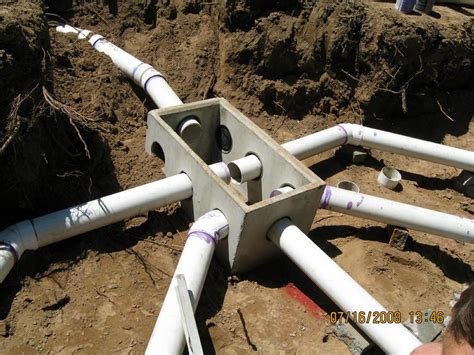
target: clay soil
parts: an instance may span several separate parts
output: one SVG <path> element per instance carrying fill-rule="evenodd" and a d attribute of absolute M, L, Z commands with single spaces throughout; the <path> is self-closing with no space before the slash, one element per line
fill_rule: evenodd
<path fill-rule="evenodd" d="M 146 113 L 154 104 L 105 57 L 93 50 L 86 42 L 54 31 L 54 24 L 59 18 L 44 13 L 58 13 L 71 24 L 92 30 L 163 72 L 184 102 L 223 96 L 280 143 L 344 122 L 358 123 L 470 150 L 474 148 L 474 8 L 436 6 L 433 15 L 402 15 L 392 10 L 392 2 L 250 1 L 76 1 L 70 9 L 50 2 L 20 0 L 0 2 L 0 163 L 1 227 L 84 201 L 163 178 L 162 161 L 145 153 Z M 185 241 L 190 222 L 178 203 L 24 255 L 0 288 L 0 354 L 58 353 L 63 354 L 143 353 Z M 348 347 L 334 333 L 328 314 L 338 308 L 284 256 L 243 275 L 230 275 L 216 260 L 212 263 L 196 315 L 205 353 L 350 353 Z M 473 278 L 474 246 L 412 230 L 404 252 L 390 246 L 386 225 L 322 210 L 316 214 L 309 237 L 389 310 L 400 311 L 405 321 L 410 311 L 430 309 L 449 313 L 449 301 Z M 362 192 L 474 219 L 474 201 L 453 189 L 460 170 L 372 150 L 364 164 L 351 164 L 334 150 L 306 160 L 305 164 L 329 184 L 348 179 L 357 183 Z M 402 190 L 385 190 L 375 182 L 381 166 L 392 165 L 403 173 Z M 60 103 L 54 107 L 45 100 L 43 87 Z"/>

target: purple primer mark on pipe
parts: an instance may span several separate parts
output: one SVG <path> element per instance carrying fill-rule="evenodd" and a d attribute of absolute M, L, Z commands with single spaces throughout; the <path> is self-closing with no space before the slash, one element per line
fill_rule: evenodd
<path fill-rule="evenodd" d="M 216 244 L 216 239 L 208 233 L 204 231 L 200 230 L 194 230 L 189 233 L 188 238 L 193 237 L 199 238 L 200 239 L 204 241 L 208 244 Z"/>
<path fill-rule="evenodd" d="M 350 210 L 353 206 L 353 204 L 351 201 L 347 203 L 346 209 Z"/>
<path fill-rule="evenodd" d="M 373 133 L 374 136 L 377 136 L 377 132 L 375 130 Z"/>
<path fill-rule="evenodd" d="M 92 47 L 95 48 L 96 44 L 100 41 L 102 41 L 106 39 L 104 37 L 100 37 L 102 38 L 98 38 L 93 44 Z"/>
<path fill-rule="evenodd" d="M 344 127 L 340 124 L 339 124 L 336 126 L 343 130 L 346 136 L 344 141 L 343 144 L 343 145 L 347 143 L 348 141 L 348 135 L 349 137 L 348 133 Z"/>
<path fill-rule="evenodd" d="M 156 74 L 147 79 L 143 86 L 144 90 L 144 91 L 148 93 L 147 86 L 149 82 L 153 79 L 160 78 L 164 79 L 166 82 L 166 78 L 161 74 Z"/>
<path fill-rule="evenodd" d="M 146 64 L 142 62 L 136 66 L 133 70 L 132 72 L 132 76 L 133 80 L 135 78 L 135 74 L 138 69 L 141 65 Z"/>
<path fill-rule="evenodd" d="M 327 208 L 329 204 L 331 197 L 332 194 L 331 189 L 328 185 L 327 187 L 326 185 L 325 190 L 321 199 L 320 207 L 323 208 Z"/>
<path fill-rule="evenodd" d="M 365 198 L 364 196 L 361 196 L 361 200 L 355 204 L 357 205 L 355 206 L 359 207 L 363 202 Z"/>

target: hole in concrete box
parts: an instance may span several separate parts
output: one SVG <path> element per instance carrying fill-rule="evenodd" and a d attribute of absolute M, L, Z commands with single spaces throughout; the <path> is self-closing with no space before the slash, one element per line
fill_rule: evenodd
<path fill-rule="evenodd" d="M 154 142 L 151 147 L 151 152 L 157 157 L 165 163 L 165 155 L 163 149 L 159 143 L 158 142 Z"/>
<path fill-rule="evenodd" d="M 216 141 L 219 148 L 220 149 L 225 153 L 229 153 L 230 152 L 232 148 L 233 140 L 231 134 L 229 130 L 226 126 L 222 125 L 221 125 L 217 128 L 216 133 Z"/>

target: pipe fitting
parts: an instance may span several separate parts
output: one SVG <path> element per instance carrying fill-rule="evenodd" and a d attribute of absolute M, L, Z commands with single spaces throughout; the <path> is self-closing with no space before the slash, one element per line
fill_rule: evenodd
<path fill-rule="evenodd" d="M 202 216 L 197 220 L 195 222 L 189 230 L 188 237 L 197 237 L 207 242 L 217 244 L 218 240 L 225 239 L 228 235 L 229 229 L 228 222 L 224 214 L 220 211 L 216 209 L 207 213 Z"/>
<path fill-rule="evenodd" d="M 228 165 L 230 172 L 232 178 L 239 183 L 245 183 L 245 182 L 257 179 L 261 176 L 263 167 L 261 161 L 255 154 L 250 154 L 246 156 L 229 163 Z"/>
<path fill-rule="evenodd" d="M 25 220 L 9 227 L 0 233 L 0 283 L 2 283 L 15 264 L 21 257 L 25 250 L 36 250 L 39 246 L 34 227 L 30 220 Z"/>
<path fill-rule="evenodd" d="M 90 37 L 89 42 L 93 48 L 94 48 L 100 52 L 102 52 L 102 51 L 98 45 L 96 44 L 100 41 L 105 40 L 105 38 L 103 36 L 98 34 L 95 34 Z"/>
<path fill-rule="evenodd" d="M 231 176 L 230 171 L 227 165 L 223 162 L 219 162 L 213 164 L 208 167 L 228 185 L 231 181 Z"/>

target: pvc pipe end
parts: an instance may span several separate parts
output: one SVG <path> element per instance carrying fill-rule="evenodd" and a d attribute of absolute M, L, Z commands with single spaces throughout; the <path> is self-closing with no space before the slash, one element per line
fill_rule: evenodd
<path fill-rule="evenodd" d="M 382 168 L 381 172 L 380 172 L 377 180 L 379 184 L 387 188 L 392 190 L 396 188 L 400 182 L 402 177 L 399 171 L 393 168 L 387 166 Z"/>
<path fill-rule="evenodd" d="M 228 163 L 228 166 L 232 179 L 239 183 L 243 183 L 260 178 L 262 174 L 262 164 L 257 156 L 251 153 L 243 158 Z"/>
<path fill-rule="evenodd" d="M 350 181 L 339 181 L 337 185 L 338 188 L 350 191 L 357 192 L 357 193 L 360 192 L 359 186 L 356 184 Z"/>
<path fill-rule="evenodd" d="M 241 171 L 237 164 L 236 164 L 233 162 L 232 162 L 228 164 L 229 171 L 232 179 L 239 183 L 241 183 L 243 182 L 242 175 Z"/>
<path fill-rule="evenodd" d="M 191 143 L 195 142 L 200 139 L 202 133 L 202 129 L 201 125 L 197 119 L 193 118 L 189 118 L 181 122 L 178 128 L 178 132 L 182 139 L 187 143 Z"/>

